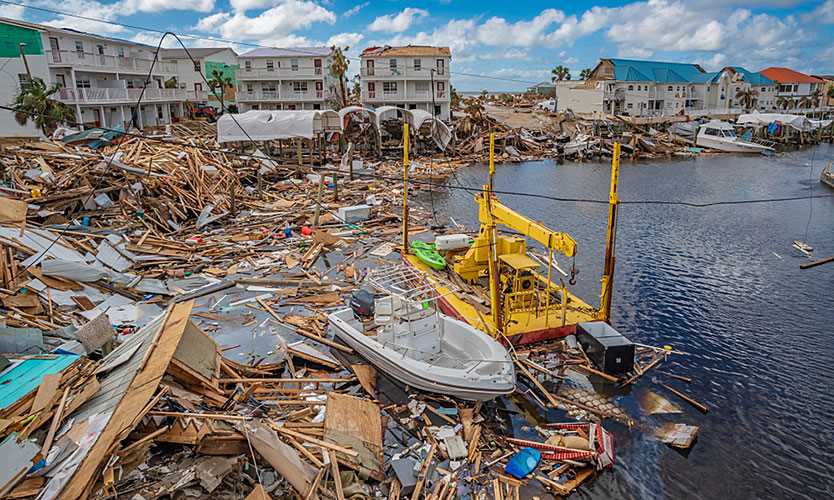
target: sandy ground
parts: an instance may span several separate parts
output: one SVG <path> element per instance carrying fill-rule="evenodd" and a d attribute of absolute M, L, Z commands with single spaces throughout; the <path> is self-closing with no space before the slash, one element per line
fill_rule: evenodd
<path fill-rule="evenodd" d="M 533 111 L 529 108 L 521 109 L 488 104 L 483 107 L 487 115 L 512 128 L 518 128 L 537 129 L 550 128 L 556 125 L 556 121 L 552 117 L 545 113 L 537 111 Z"/>

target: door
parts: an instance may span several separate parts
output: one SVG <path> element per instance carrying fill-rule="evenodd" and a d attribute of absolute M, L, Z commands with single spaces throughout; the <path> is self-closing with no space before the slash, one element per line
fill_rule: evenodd
<path fill-rule="evenodd" d="M 203 99 L 202 94 L 202 83 L 194 83 L 195 100 L 201 100 Z"/>
<path fill-rule="evenodd" d="M 436 71 L 438 75 L 444 75 L 445 73 L 445 60 L 443 59 L 437 59 L 436 62 Z"/>
<path fill-rule="evenodd" d="M 375 83 L 373 82 L 368 82 L 368 98 L 370 99 L 374 99 L 375 97 Z"/>
<path fill-rule="evenodd" d="M 316 97 L 318 98 L 322 98 L 323 96 L 323 82 L 319 81 L 316 81 L 315 83 Z"/>
<path fill-rule="evenodd" d="M 104 65 L 106 65 L 105 57 L 104 52 L 105 54 L 104 46 L 102 45 L 97 45 L 96 48 L 99 60 L 99 64 L 103 66 Z"/>
<path fill-rule="evenodd" d="M 366 71 L 368 76 L 373 76 L 374 74 L 374 60 L 369 59 L 366 63 Z"/>
<path fill-rule="evenodd" d="M 314 62 L 315 75 L 321 75 L 322 73 L 322 60 L 320 59 L 315 59 Z"/>
<path fill-rule="evenodd" d="M 50 45 L 50 50 L 52 54 L 52 61 L 55 63 L 61 63 L 61 56 L 60 52 L 58 39 L 54 37 L 49 37 Z"/>

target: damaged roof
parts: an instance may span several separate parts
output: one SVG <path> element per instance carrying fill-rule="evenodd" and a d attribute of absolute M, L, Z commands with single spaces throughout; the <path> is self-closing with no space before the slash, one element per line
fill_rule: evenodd
<path fill-rule="evenodd" d="M 361 54 L 362 57 L 406 56 L 430 56 L 451 57 L 451 52 L 449 47 L 441 47 L 421 45 L 408 45 L 395 47 L 390 46 L 374 47 L 370 47 L 363 50 Z"/>

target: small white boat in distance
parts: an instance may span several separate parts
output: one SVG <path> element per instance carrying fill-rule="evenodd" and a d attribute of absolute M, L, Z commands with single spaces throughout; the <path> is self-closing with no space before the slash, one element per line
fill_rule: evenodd
<path fill-rule="evenodd" d="M 741 139 L 737 136 L 733 127 L 730 123 L 718 120 L 712 120 L 699 127 L 695 145 L 727 152 L 750 153 L 760 153 L 767 154 L 775 152 L 772 143 L 768 144 L 763 141 L 758 141 L 754 139 L 747 141 Z"/>
<path fill-rule="evenodd" d="M 338 337 L 383 372 L 410 387 L 424 391 L 442 394 L 467 400 L 485 401 L 513 392 L 515 388 L 515 374 L 512 360 L 505 347 L 489 336 L 466 323 L 440 313 L 432 300 L 425 300 L 406 288 L 399 288 L 404 294 L 392 294 L 390 289 L 385 291 L 388 295 L 374 301 L 373 321 L 361 321 L 350 307 L 328 315 L 328 319 Z M 395 272 L 403 276 L 414 272 L 409 267 Z M 428 288 L 417 287 L 422 292 Z"/>

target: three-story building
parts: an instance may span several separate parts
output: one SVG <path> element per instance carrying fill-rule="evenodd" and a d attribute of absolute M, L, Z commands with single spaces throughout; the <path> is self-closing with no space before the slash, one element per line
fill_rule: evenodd
<path fill-rule="evenodd" d="M 331 74 L 332 49 L 325 47 L 312 47 L 310 48 L 259 48 L 241 55 L 238 59 L 239 69 L 237 73 L 238 86 L 236 95 L 239 111 L 243 112 L 254 109 L 269 110 L 317 110 L 332 107 L 339 94 L 338 78 Z"/>
<path fill-rule="evenodd" d="M 370 107 L 389 105 L 411 110 L 418 109 L 429 112 L 441 120 L 450 120 L 451 94 L 449 69 L 451 60 L 451 53 L 449 47 L 440 47 L 409 45 L 400 47 L 373 47 L 365 49 L 361 54 L 361 98 L 363 105 Z"/>
<path fill-rule="evenodd" d="M 135 126 L 140 127 L 166 124 L 184 115 L 183 101 L 196 99 L 192 91 L 178 88 L 173 84 L 177 71 L 177 64 L 157 59 L 154 63 L 154 47 L 123 40 L 86 33 L 66 28 L 58 28 L 4 18 L 0 18 L 0 66 L 5 67 L 3 77 L 11 79 L 0 85 L 0 101 L 7 103 L 11 102 L 29 78 L 39 78 L 49 85 L 59 84 L 60 90 L 52 97 L 74 108 L 75 122 L 90 126 L 112 127 L 129 126 L 135 111 Z M 0 136 L 30 136 L 38 133 L 33 127 L 22 128 L 9 116 L 0 117 Z"/>

